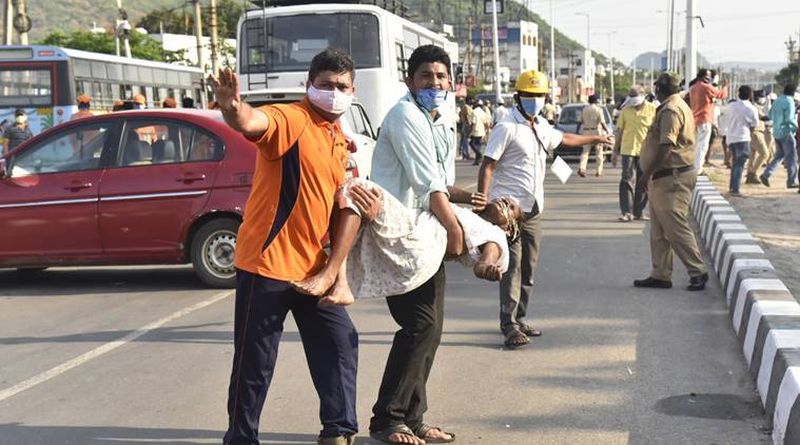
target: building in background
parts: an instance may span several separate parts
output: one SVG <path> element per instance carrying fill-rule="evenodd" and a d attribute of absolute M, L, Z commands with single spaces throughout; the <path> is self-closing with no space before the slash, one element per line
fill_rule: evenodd
<path fill-rule="evenodd" d="M 466 77 L 473 79 L 467 81 L 468 86 L 483 85 L 486 90 L 492 90 L 495 71 L 499 72 L 503 92 L 509 92 L 521 72 L 533 69 L 539 69 L 539 49 L 538 26 L 535 22 L 521 21 L 511 21 L 499 26 L 498 35 L 500 67 L 496 71 L 493 65 L 492 29 L 490 25 L 473 26 L 470 44 L 460 46 L 459 60 L 464 63 L 464 70 Z"/>
<path fill-rule="evenodd" d="M 163 34 L 150 34 L 150 37 L 162 44 L 163 51 L 174 52 L 183 52 L 183 62 L 175 62 L 184 65 L 196 66 L 198 61 L 197 42 L 197 36 L 165 33 Z M 235 67 L 236 39 L 220 39 L 220 45 L 230 47 L 231 51 L 222 51 L 218 50 L 220 65 L 224 66 Z M 204 68 L 206 72 L 210 72 L 211 68 L 210 53 L 211 42 L 209 36 L 202 36 L 202 53 L 206 66 Z"/>
<path fill-rule="evenodd" d="M 557 77 L 557 84 L 561 90 L 561 95 L 558 99 L 560 103 L 582 102 L 586 102 L 589 96 L 595 93 L 595 83 L 597 72 L 596 61 L 589 50 L 581 49 L 569 53 L 564 57 L 557 57 L 555 61 Z"/>

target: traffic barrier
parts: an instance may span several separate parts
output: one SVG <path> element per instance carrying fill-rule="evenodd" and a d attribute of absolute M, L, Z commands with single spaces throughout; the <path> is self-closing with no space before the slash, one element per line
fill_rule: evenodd
<path fill-rule="evenodd" d="M 773 266 L 735 210 L 706 177 L 700 176 L 690 202 L 690 208 L 698 228 L 700 241 L 710 256 L 713 269 L 720 281 L 729 309 L 729 314 L 734 331 L 740 343 L 750 372 L 753 377 L 766 414 L 772 423 L 772 437 L 774 445 L 800 445 L 800 304 L 776 274 Z"/>

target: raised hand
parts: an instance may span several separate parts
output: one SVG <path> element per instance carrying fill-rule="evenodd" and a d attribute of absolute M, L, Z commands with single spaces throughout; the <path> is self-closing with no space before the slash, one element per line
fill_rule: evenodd
<path fill-rule="evenodd" d="M 209 75 L 209 83 L 213 86 L 215 95 L 216 101 L 220 108 L 224 111 L 236 110 L 241 102 L 238 77 L 233 71 L 228 68 L 220 69 L 217 76 L 213 74 Z"/>

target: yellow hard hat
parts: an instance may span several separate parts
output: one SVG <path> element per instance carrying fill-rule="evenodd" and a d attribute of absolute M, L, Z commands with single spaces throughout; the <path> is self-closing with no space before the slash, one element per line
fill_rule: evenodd
<path fill-rule="evenodd" d="M 549 93 L 549 89 L 548 80 L 545 74 L 535 70 L 529 70 L 521 73 L 516 81 L 516 91 L 521 92 L 535 94 L 545 94 Z"/>

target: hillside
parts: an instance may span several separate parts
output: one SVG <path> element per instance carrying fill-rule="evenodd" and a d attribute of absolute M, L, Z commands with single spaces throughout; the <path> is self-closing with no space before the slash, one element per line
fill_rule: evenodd
<path fill-rule="evenodd" d="M 58 2 L 47 2 L 40 0 L 28 0 L 28 10 L 33 22 L 33 28 L 30 34 L 30 40 L 35 42 L 55 30 L 69 31 L 77 29 L 89 30 L 95 22 L 98 27 L 111 28 L 116 17 L 116 4 L 112 1 L 98 2 L 94 0 L 65 0 Z M 482 14 L 482 2 L 459 0 L 405 0 L 408 10 L 409 19 L 433 28 L 442 23 L 453 25 L 460 41 L 466 37 L 467 29 L 467 17 L 472 15 L 475 19 L 472 24 L 482 23 L 487 24 L 491 22 L 491 16 Z M 536 22 L 539 26 L 540 41 L 544 56 L 550 51 L 550 28 L 544 19 L 513 0 L 506 0 L 506 13 L 499 17 L 501 25 L 507 21 L 524 19 Z M 191 14 L 191 4 L 177 0 L 138 0 L 134 2 L 123 0 L 123 7 L 128 12 L 130 21 L 134 23 L 148 12 L 154 9 L 169 7 L 184 8 Z M 583 48 L 580 44 L 564 35 L 556 29 L 556 55 Z M 604 63 L 606 58 L 596 53 L 600 63 Z M 3 8 L 4 1 L 0 6 L 0 12 Z"/>

